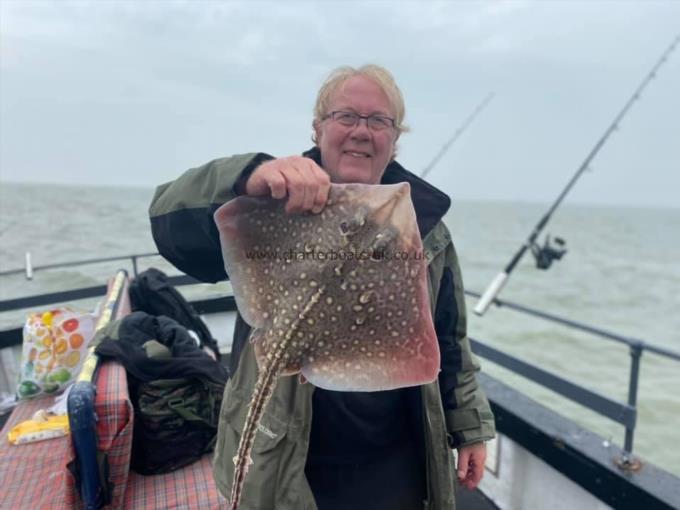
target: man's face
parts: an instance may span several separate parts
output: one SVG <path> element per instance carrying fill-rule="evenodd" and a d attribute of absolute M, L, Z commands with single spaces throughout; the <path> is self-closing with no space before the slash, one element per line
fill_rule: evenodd
<path fill-rule="evenodd" d="M 332 182 L 341 183 L 355 183 L 378 184 L 386 167 L 391 160 L 398 135 L 395 128 L 376 130 L 369 128 L 365 119 L 361 119 L 354 127 L 345 126 L 330 117 L 315 124 L 317 142 L 321 152 L 323 168 L 329 173 Z M 395 118 L 387 96 L 378 84 L 363 76 L 355 76 L 343 83 L 330 98 L 328 114 L 334 111 L 347 111 L 367 116 L 375 114 Z"/>

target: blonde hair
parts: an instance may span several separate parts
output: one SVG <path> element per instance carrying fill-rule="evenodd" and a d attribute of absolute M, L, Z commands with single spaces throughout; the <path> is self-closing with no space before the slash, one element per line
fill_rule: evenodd
<path fill-rule="evenodd" d="M 395 127 L 397 131 L 397 138 L 401 133 L 409 131 L 409 127 L 404 124 L 405 108 L 403 96 L 392 75 L 386 68 L 373 64 L 369 64 L 356 68 L 349 66 L 344 66 L 337 68 L 331 72 L 319 90 L 313 112 L 314 114 L 313 126 L 316 127 L 328 113 L 329 104 L 332 96 L 346 81 L 356 76 L 362 76 L 370 79 L 380 86 L 387 96 L 395 117 Z M 314 133 L 312 140 L 316 145 L 317 141 Z"/>

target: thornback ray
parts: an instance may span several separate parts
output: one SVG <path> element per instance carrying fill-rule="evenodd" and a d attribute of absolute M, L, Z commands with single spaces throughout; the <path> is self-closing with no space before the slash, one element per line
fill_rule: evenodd
<path fill-rule="evenodd" d="M 279 376 L 299 373 L 314 386 L 337 391 L 378 391 L 429 383 L 436 379 L 439 369 L 439 350 L 430 308 L 426 265 L 408 183 L 391 185 L 332 184 L 326 207 L 318 214 L 286 215 L 283 201 L 267 198 L 239 197 L 224 205 L 215 213 L 226 271 L 230 278 L 238 308 L 245 321 L 253 327 L 252 340 L 259 370 L 237 454 L 231 498 L 231 509 L 238 507 L 257 427 Z"/>

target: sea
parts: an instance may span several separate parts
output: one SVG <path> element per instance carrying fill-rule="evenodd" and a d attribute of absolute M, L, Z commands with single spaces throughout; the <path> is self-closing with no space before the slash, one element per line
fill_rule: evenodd
<path fill-rule="evenodd" d="M 680 209 L 627 208 L 571 204 L 567 201 L 557 210 L 544 233 L 566 240 L 567 253 L 547 270 L 538 270 L 529 252 L 512 273 L 499 298 L 680 353 Z M 27 251 L 34 267 L 95 258 L 155 253 L 147 212 L 154 189 L 103 187 L 73 187 L 51 184 L 23 184 L 0 182 L 0 300 L 104 283 L 119 266 L 131 270 L 129 259 L 46 270 L 36 270 L 31 281 L 22 272 Z M 467 300 L 469 336 L 616 400 L 626 402 L 631 359 L 628 346 L 493 305 L 481 318 L 471 312 L 476 300 L 472 297 Z M 480 293 L 508 263 L 548 208 L 546 203 L 454 201 L 446 218 L 459 256 L 465 287 Z M 642 459 L 680 476 L 680 363 L 647 351 L 641 361 L 637 424 L 633 452 Z M 617 445 L 623 445 L 624 427 L 482 358 L 482 369 Z M 227 285 L 199 285 L 185 290 L 189 297 L 229 292 Z M 177 271 L 156 255 L 138 259 L 139 270 L 154 266 L 170 274 Z M 0 314 L 0 329 L 19 326 L 25 320 L 26 311 Z M 86 309 L 96 303 L 84 300 L 73 305 Z"/>

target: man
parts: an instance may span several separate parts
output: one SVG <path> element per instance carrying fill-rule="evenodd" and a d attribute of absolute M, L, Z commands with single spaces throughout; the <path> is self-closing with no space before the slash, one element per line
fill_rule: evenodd
<path fill-rule="evenodd" d="M 333 392 L 298 384 L 297 378 L 282 377 L 265 414 L 253 451 L 255 464 L 246 481 L 241 507 L 256 509 L 362 509 L 454 509 L 454 475 L 466 487 L 474 489 L 482 477 L 486 451 L 484 441 L 494 437 L 494 424 L 490 408 L 473 375 L 480 367 L 469 349 L 461 277 L 450 235 L 441 220 L 451 203 L 447 196 L 410 173 L 393 160 L 399 135 L 405 130 L 403 97 L 389 72 L 377 66 L 365 66 L 359 69 L 341 68 L 331 74 L 318 93 L 313 125 L 316 147 L 304 155 L 274 159 L 262 153 L 224 158 L 191 170 L 173 182 L 158 188 L 150 210 L 154 237 L 161 253 L 183 271 L 210 282 L 224 278 L 217 232 L 211 220 L 215 208 L 238 194 L 286 199 L 286 213 L 321 212 L 326 202 L 331 182 L 379 184 L 408 181 L 427 258 L 432 307 L 442 360 L 439 381 L 422 387 L 371 393 Z M 216 481 L 223 494 L 229 495 L 234 456 L 249 397 L 258 374 L 251 346 L 246 340 L 251 329 L 238 317 L 233 347 L 232 377 L 225 391 L 214 463 Z M 451 447 L 458 449 L 458 468 L 454 474 Z"/>

